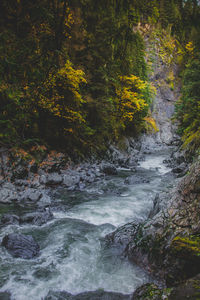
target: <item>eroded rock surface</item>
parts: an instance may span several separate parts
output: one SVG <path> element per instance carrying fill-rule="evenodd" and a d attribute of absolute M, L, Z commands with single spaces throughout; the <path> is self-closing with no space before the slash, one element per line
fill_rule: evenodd
<path fill-rule="evenodd" d="M 17 257 L 26 259 L 30 259 L 33 258 L 39 254 L 40 248 L 38 244 L 33 238 L 32 236 L 28 235 L 27 236 L 20 234 L 13 233 L 5 236 L 2 241 L 2 246 L 4 246 L 12 256 L 17 258 Z"/>

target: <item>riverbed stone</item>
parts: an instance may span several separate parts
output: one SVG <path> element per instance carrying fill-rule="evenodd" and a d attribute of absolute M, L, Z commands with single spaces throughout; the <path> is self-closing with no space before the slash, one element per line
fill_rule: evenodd
<path fill-rule="evenodd" d="M 63 179 L 62 175 L 61 175 L 57 173 L 51 173 L 47 175 L 46 180 L 46 185 L 57 185 L 62 183 Z"/>
<path fill-rule="evenodd" d="M 101 168 L 100 168 L 102 172 L 106 174 L 107 175 L 117 175 L 118 173 L 116 167 L 114 165 L 107 163 L 102 163 Z"/>
<path fill-rule="evenodd" d="M 17 192 L 15 187 L 12 183 L 6 182 L 8 183 L 4 183 L 1 187 L 0 192 L 0 203 L 8 204 L 13 202 L 13 201 L 17 200 L 18 197 Z"/>
<path fill-rule="evenodd" d="M 21 199 L 21 201 L 35 202 L 39 201 L 42 196 L 42 191 L 35 189 L 31 188 L 27 188 L 29 189 L 25 190 L 25 192 L 22 192 Z"/>
<path fill-rule="evenodd" d="M 1 217 L 1 221 L 0 224 L 3 225 L 18 224 L 19 224 L 19 217 L 16 215 L 9 214 L 5 214 Z"/>
<path fill-rule="evenodd" d="M 13 233 L 6 235 L 3 239 L 1 245 L 5 247 L 12 256 L 18 258 L 31 259 L 38 255 L 40 250 L 40 248 L 37 242 L 35 241 L 31 235 L 26 235 L 14 233 Z"/>
<path fill-rule="evenodd" d="M 80 175 L 64 174 L 63 179 L 63 185 L 65 185 L 67 187 L 71 187 L 77 185 L 80 181 Z"/>
<path fill-rule="evenodd" d="M 50 209 L 44 209 L 44 210 L 37 212 L 26 213 L 26 214 L 21 217 L 20 218 L 20 223 L 22 224 L 27 223 L 31 223 L 29 224 L 40 226 L 47 223 L 49 221 L 53 219 L 53 215 Z"/>

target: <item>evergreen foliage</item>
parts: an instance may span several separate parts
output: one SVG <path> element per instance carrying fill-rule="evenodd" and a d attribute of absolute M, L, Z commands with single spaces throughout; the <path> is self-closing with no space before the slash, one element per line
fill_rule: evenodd
<path fill-rule="evenodd" d="M 160 52 L 169 52 L 168 59 L 172 56 L 177 47 L 177 43 L 183 46 L 187 45 L 185 52 L 180 54 L 188 61 L 183 90 L 184 95 L 177 108 L 179 118 L 183 131 L 189 128 L 188 134 L 196 132 L 198 121 L 191 126 L 191 122 L 198 119 L 198 96 L 193 95 L 191 91 L 195 88 L 195 82 L 189 89 L 188 82 L 193 79 L 187 76 L 193 69 L 198 79 L 197 73 L 199 57 L 194 55 L 200 44 L 199 6 L 198 1 L 192 0 L 143 1 L 129 0 L 37 0 L 33 1 L 21 0 L 2 0 L 0 4 L 0 141 L 2 145 L 43 143 L 63 149 L 72 155 L 83 155 L 104 149 L 109 141 L 118 139 L 120 135 L 129 134 L 137 134 L 146 128 L 145 122 L 155 125 L 148 113 L 148 107 L 152 99 L 152 90 L 148 82 L 144 42 L 142 37 L 137 29 L 137 25 L 152 24 L 163 38 L 163 43 Z M 168 33 L 174 36 L 173 45 L 168 42 L 173 40 L 163 36 L 163 28 L 168 28 Z M 184 116 L 192 104 L 196 111 L 188 117 Z"/>

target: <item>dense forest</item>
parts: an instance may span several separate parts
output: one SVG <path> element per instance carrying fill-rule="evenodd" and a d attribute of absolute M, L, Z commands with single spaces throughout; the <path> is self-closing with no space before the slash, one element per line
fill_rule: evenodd
<path fill-rule="evenodd" d="M 10 0 L 2 0 L 0 4 L 0 136 L 0 146 L 13 147 L 30 147 L 34 145 L 46 145 L 50 147 L 64 150 L 72 156 L 79 156 L 104 151 L 108 142 L 117 141 L 122 135 L 130 135 L 135 136 L 151 127 L 156 129 L 150 110 L 154 95 L 154 88 L 148 78 L 148 64 L 145 58 L 145 46 L 144 37 L 141 30 L 137 30 L 139 23 L 141 28 L 148 24 L 150 33 L 167 31 L 173 39 L 175 51 L 174 62 L 179 65 L 182 84 L 182 96 L 177 103 L 176 111 L 176 117 L 179 121 L 179 132 L 182 136 L 185 145 L 190 144 L 194 149 L 198 148 L 200 139 L 200 30 L 200 10 L 199 1 L 195 0 L 140 1 L 132 0 L 44 0 L 40 1 Z M 170 46 L 163 44 L 164 49 Z"/>

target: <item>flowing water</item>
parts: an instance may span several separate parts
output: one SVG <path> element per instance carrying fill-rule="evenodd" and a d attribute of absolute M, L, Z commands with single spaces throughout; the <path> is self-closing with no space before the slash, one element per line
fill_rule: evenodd
<path fill-rule="evenodd" d="M 131 293 L 140 285 L 151 280 L 144 271 L 135 265 L 131 264 L 127 259 L 117 253 L 113 253 L 110 249 L 105 248 L 103 241 L 105 235 L 113 231 L 119 226 L 131 221 L 140 222 L 146 219 L 152 206 L 156 193 L 167 188 L 168 182 L 166 173 L 170 171 L 162 162 L 169 154 L 161 151 L 156 153 L 147 155 L 134 174 L 131 170 L 121 169 L 118 175 L 106 178 L 99 182 L 93 183 L 84 192 L 58 189 L 54 200 L 57 208 L 54 212 L 54 220 L 40 227 L 29 225 L 18 226 L 10 225 L 2 229 L 0 233 L 0 240 L 7 233 L 15 232 L 32 235 L 39 244 L 41 249 L 39 257 L 29 260 L 11 257 L 4 248 L 0 246 L 0 291 L 10 291 L 14 299 L 19 300 L 31 299 L 36 300 L 43 299 L 47 294 L 49 290 L 64 290 L 73 294 L 100 289 L 124 293 Z M 124 185 L 125 177 L 135 174 L 150 181 L 148 183 Z"/>

